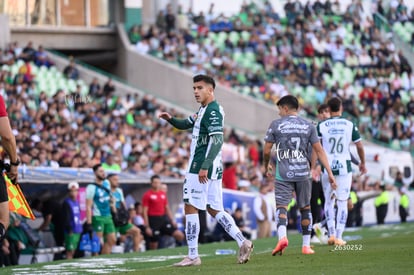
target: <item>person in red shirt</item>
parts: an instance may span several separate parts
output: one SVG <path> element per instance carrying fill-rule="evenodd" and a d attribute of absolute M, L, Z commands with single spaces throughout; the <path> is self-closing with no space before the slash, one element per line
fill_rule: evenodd
<path fill-rule="evenodd" d="M 161 188 L 162 183 L 160 177 L 157 175 L 153 175 L 150 181 L 151 185 L 151 189 L 144 193 L 142 198 L 143 212 L 143 217 L 145 224 L 145 232 L 150 238 L 149 249 L 157 249 L 160 238 L 163 235 L 168 235 L 173 237 L 180 242 L 184 240 L 184 233 L 178 230 L 171 211 L 169 207 L 167 195 Z"/>
<path fill-rule="evenodd" d="M 6 170 L 7 175 L 11 181 L 17 183 L 18 174 L 18 170 L 17 168 L 20 163 L 17 153 L 16 144 L 15 138 L 11 129 L 10 123 L 6 109 L 5 103 L 3 98 L 0 94 L 0 130 L 1 144 L 4 150 L 7 154 L 9 158 L 10 162 L 10 169 Z M 4 177 L 2 175 L 0 178 L 0 244 L 5 236 L 6 230 L 9 224 L 9 213 L 8 196 L 7 189 Z M 1 173 L 5 169 L 4 164 L 2 159 L 1 162 Z"/>

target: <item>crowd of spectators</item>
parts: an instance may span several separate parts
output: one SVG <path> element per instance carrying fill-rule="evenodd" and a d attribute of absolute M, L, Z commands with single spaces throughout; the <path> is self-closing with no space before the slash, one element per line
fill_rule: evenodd
<path fill-rule="evenodd" d="M 304 6 L 298 1 L 288 1 L 284 8 L 286 17 L 282 17 L 274 11 L 271 3 L 267 1 L 262 9 L 252 4 L 242 6 L 238 15 L 227 17 L 223 14 L 214 14 L 214 5 L 205 13 L 194 14 L 191 9 L 185 12 L 179 7 L 176 15 L 172 14 L 170 6 L 160 11 L 155 24 L 146 29 L 141 26 L 134 26 L 130 32 L 131 42 L 136 44 L 137 51 L 144 54 L 149 53 L 189 69 L 194 73 L 208 73 L 216 76 L 221 84 L 241 91 L 273 103 L 279 98 L 289 92 L 298 95 L 308 115 L 312 116 L 317 112 L 315 107 L 334 95 L 342 97 L 345 102 L 345 112 L 354 119 L 360 122 L 363 134 L 368 137 L 391 145 L 398 149 L 412 150 L 414 146 L 414 126 L 412 117 L 414 110 L 414 99 L 410 99 L 414 87 L 414 75 L 408 61 L 401 52 L 397 50 L 389 35 L 384 35 L 359 0 L 352 1 L 342 14 L 339 1 L 328 2 L 315 1 L 312 5 L 309 0 Z M 394 7 L 398 14 L 407 9 L 403 1 L 391 1 L 390 13 Z M 383 10 L 381 0 L 378 4 L 378 11 Z"/>

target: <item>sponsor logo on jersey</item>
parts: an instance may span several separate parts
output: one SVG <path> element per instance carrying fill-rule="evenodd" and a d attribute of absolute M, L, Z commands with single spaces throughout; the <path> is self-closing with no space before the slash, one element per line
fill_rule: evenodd
<path fill-rule="evenodd" d="M 278 143 L 275 150 L 278 161 L 280 161 L 284 159 L 289 159 L 306 160 L 306 158 L 303 151 L 299 150 L 295 150 L 287 149 L 286 150 L 280 149 L 280 143 Z"/>
<path fill-rule="evenodd" d="M 331 135 L 341 135 L 345 134 L 345 130 L 344 129 L 340 129 L 332 128 L 328 130 L 328 133 Z"/>

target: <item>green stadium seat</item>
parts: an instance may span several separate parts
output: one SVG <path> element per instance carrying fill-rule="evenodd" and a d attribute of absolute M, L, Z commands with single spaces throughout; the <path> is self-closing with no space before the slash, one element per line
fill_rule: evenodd
<path fill-rule="evenodd" d="M 245 41 L 249 41 L 250 37 L 250 33 L 246 31 L 242 31 L 241 34 L 241 38 Z"/>
<path fill-rule="evenodd" d="M 231 33 L 230 31 L 229 37 L 230 41 L 234 44 L 236 45 L 240 39 L 240 34 L 238 32 L 234 31 L 232 31 Z"/>

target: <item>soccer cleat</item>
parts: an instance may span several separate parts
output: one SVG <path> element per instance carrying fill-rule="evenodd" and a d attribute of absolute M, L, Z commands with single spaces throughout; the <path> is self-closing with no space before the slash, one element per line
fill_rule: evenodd
<path fill-rule="evenodd" d="M 250 256 L 253 250 L 253 243 L 249 240 L 245 240 L 240 248 L 239 252 L 238 261 L 239 264 L 243 264 L 248 262 L 250 258 Z"/>
<path fill-rule="evenodd" d="M 339 246 L 343 246 L 346 245 L 347 242 L 341 239 L 336 239 L 335 241 L 335 245 Z"/>
<path fill-rule="evenodd" d="M 283 237 L 283 238 L 279 240 L 275 248 L 272 252 L 272 256 L 275 256 L 277 254 L 282 255 L 285 249 L 288 245 L 288 241 L 287 237 Z"/>
<path fill-rule="evenodd" d="M 198 257 L 194 259 L 192 259 L 187 256 L 181 261 L 177 263 L 173 264 L 173 266 L 179 267 L 192 266 L 196 266 L 201 265 L 201 261 L 200 257 Z"/>
<path fill-rule="evenodd" d="M 332 235 L 332 236 L 329 237 L 328 241 L 328 245 L 334 245 L 336 240 L 335 238 L 336 237 Z"/>
<path fill-rule="evenodd" d="M 309 254 L 313 254 L 316 252 L 309 246 L 303 246 L 302 249 L 302 254 L 309 255 Z"/>

